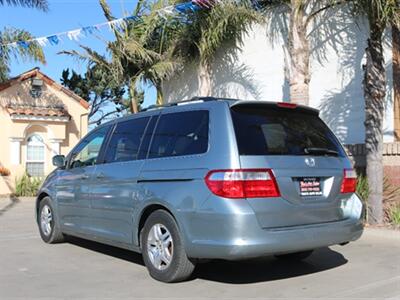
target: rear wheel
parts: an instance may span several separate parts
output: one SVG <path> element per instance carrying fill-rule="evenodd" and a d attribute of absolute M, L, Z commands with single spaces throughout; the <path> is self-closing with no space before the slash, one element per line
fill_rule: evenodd
<path fill-rule="evenodd" d="M 148 270 L 151 276 L 157 280 L 164 282 L 177 282 L 185 280 L 189 278 L 195 268 L 195 264 L 187 257 L 183 244 L 182 238 L 177 225 L 174 219 L 169 213 L 164 210 L 157 210 L 151 214 L 145 222 L 141 236 L 141 243 L 143 259 Z"/>
<path fill-rule="evenodd" d="M 309 251 L 304 251 L 292 253 L 279 255 L 275 255 L 276 258 L 281 259 L 295 261 L 300 261 L 305 259 L 309 257 L 313 252 L 313 250 L 307 250 Z"/>
<path fill-rule="evenodd" d="M 37 220 L 41 237 L 44 242 L 49 243 L 58 243 L 64 241 L 64 236 L 59 228 L 58 220 L 57 219 L 53 207 L 53 205 L 49 197 L 45 197 L 40 201 L 38 213 Z"/>

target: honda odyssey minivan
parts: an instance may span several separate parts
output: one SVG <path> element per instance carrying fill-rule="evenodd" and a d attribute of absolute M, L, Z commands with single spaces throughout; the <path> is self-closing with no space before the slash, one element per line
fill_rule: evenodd
<path fill-rule="evenodd" d="M 38 226 L 43 240 L 48 243 L 61 242 L 68 235 L 84 238 L 140 252 L 151 276 L 160 281 L 175 282 L 187 279 L 194 270 L 196 262 L 206 259 L 240 260 L 271 255 L 288 259 L 305 259 L 317 248 L 356 241 L 362 234 L 362 204 L 356 193 L 356 174 L 339 141 L 319 117 L 317 109 L 286 103 L 206 98 L 191 100 L 148 109 L 143 112 L 118 119 L 97 127 L 84 137 L 66 157 L 58 155 L 53 158 L 53 164 L 58 167 L 47 177 L 38 194 L 36 208 Z"/>

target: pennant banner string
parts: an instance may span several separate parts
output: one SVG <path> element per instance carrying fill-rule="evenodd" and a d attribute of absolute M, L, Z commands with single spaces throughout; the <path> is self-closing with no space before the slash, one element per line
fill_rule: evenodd
<path fill-rule="evenodd" d="M 136 15 L 129 16 L 98 24 L 90 26 L 86 26 L 81 28 L 41 37 L 31 39 L 12 42 L 10 43 L 0 44 L 1 47 L 21 47 L 26 49 L 33 43 L 37 43 L 43 47 L 49 45 L 57 45 L 62 41 L 62 37 L 65 36 L 72 41 L 78 41 L 83 36 L 88 36 L 93 34 L 101 28 L 107 26 L 112 30 L 120 28 L 128 21 L 138 21 L 142 17 Z M 183 14 L 194 12 L 201 9 L 208 9 L 222 0 L 194 0 L 192 1 L 186 2 L 175 5 L 167 6 L 156 11 L 159 16 L 164 17 L 167 15 L 173 15 L 174 13 Z"/>

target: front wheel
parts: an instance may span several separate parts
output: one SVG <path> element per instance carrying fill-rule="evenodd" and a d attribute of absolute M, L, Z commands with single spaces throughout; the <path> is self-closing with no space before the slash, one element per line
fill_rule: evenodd
<path fill-rule="evenodd" d="M 45 197 L 40 201 L 38 213 L 37 218 L 38 218 L 37 223 L 38 221 L 39 230 L 42 240 L 47 243 L 58 243 L 64 241 L 64 236 L 61 231 L 54 211 L 52 202 L 49 197 Z"/>
<path fill-rule="evenodd" d="M 148 270 L 151 276 L 157 280 L 164 282 L 176 282 L 183 281 L 189 278 L 195 268 L 195 264 L 187 257 L 180 232 L 174 219 L 169 213 L 164 210 L 157 210 L 150 215 L 146 221 L 141 236 L 141 243 L 143 259 Z"/>

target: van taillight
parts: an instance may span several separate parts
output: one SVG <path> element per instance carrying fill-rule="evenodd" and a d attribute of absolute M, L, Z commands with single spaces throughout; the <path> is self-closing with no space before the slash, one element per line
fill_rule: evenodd
<path fill-rule="evenodd" d="M 357 181 L 357 175 L 354 169 L 345 169 L 344 171 L 344 175 L 341 187 L 341 193 L 353 193 L 356 191 Z"/>
<path fill-rule="evenodd" d="M 271 169 L 231 169 L 227 170 L 213 170 L 208 173 L 205 178 L 206 184 L 212 193 L 219 196 L 229 198 L 254 198 L 275 197 L 279 197 L 280 193 L 275 178 Z"/>
<path fill-rule="evenodd" d="M 297 104 L 293 103 L 282 102 L 278 102 L 277 105 L 278 107 L 287 108 L 293 109 L 297 108 Z"/>

